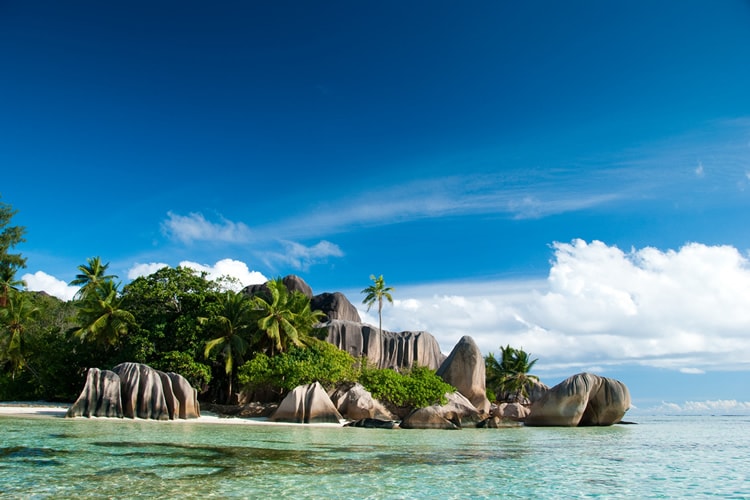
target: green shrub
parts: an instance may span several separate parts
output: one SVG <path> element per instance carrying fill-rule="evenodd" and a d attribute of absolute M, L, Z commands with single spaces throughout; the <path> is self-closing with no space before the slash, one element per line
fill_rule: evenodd
<path fill-rule="evenodd" d="M 444 394 L 456 391 L 454 387 L 446 383 L 430 369 L 426 367 L 415 366 L 408 372 L 403 374 L 389 369 L 378 369 L 365 367 L 361 370 L 359 381 L 376 399 L 389 402 L 399 406 L 408 406 L 419 408 L 439 403 L 444 405 L 447 401 Z"/>
<path fill-rule="evenodd" d="M 356 381 L 357 375 L 354 365 L 356 360 L 349 354 L 333 345 L 323 341 L 315 341 L 306 347 L 291 346 L 288 351 L 270 357 L 262 353 L 256 354 L 254 358 L 241 366 L 238 372 L 238 381 L 245 391 L 264 390 L 272 390 L 282 394 L 291 390 L 298 386 L 318 381 L 325 387 L 329 388 L 340 382 L 349 381 Z"/>
<path fill-rule="evenodd" d="M 192 386 L 200 391 L 211 381 L 211 372 L 210 367 L 205 364 L 195 361 L 193 357 L 188 353 L 177 351 L 171 351 L 164 354 L 159 360 L 152 363 L 152 367 L 164 372 L 172 372 L 177 373 L 185 377 Z"/>

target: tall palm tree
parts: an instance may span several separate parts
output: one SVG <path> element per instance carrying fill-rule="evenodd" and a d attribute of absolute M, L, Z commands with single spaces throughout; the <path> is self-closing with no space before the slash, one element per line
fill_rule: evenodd
<path fill-rule="evenodd" d="M 72 286 L 81 286 L 76 296 L 80 298 L 90 291 L 96 289 L 99 284 L 106 281 L 110 281 L 118 277 L 115 275 L 104 275 L 110 263 L 103 264 L 100 257 L 96 256 L 87 259 L 87 264 L 78 266 L 79 273 L 69 284 Z"/>
<path fill-rule="evenodd" d="M 367 305 L 367 312 L 377 301 L 378 307 L 379 325 L 379 329 L 382 333 L 382 315 L 383 299 L 384 299 L 393 304 L 393 300 L 391 294 L 394 290 L 393 287 L 387 287 L 382 274 L 376 278 L 374 274 L 369 277 L 374 283 L 360 292 L 367 295 L 363 301 L 363 303 Z"/>
<path fill-rule="evenodd" d="M 509 346 L 501 347 L 501 359 L 499 360 L 491 353 L 485 357 L 486 379 L 486 386 L 493 389 L 498 400 L 519 401 L 527 399 L 529 395 L 529 389 L 534 382 L 539 380 L 537 376 L 529 374 L 538 359 L 531 360 L 530 355 L 521 349 L 513 348 Z"/>
<path fill-rule="evenodd" d="M 25 282 L 21 280 L 16 280 L 15 275 L 17 269 L 9 263 L 4 262 L 0 264 L 0 308 L 6 307 L 11 291 L 16 290 L 21 286 L 25 286 Z"/>
<path fill-rule="evenodd" d="M 23 334 L 28 322 L 39 315 L 39 309 L 33 305 L 25 294 L 18 292 L 12 292 L 8 295 L 5 307 L 0 309 L 0 362 L 10 364 L 13 379 L 18 371 L 27 365 L 23 352 L 25 340 Z"/>
<path fill-rule="evenodd" d="M 132 313 L 121 308 L 121 298 L 118 293 L 118 287 L 112 280 L 108 279 L 98 283 L 94 288 L 89 287 L 78 304 L 77 320 L 80 326 L 73 329 L 72 334 L 83 341 L 93 342 L 103 346 L 107 349 L 118 344 L 120 337 L 127 334 L 131 326 L 135 325 L 135 319 Z"/>
<path fill-rule="evenodd" d="M 214 338 L 205 344 L 204 355 L 207 359 L 214 350 L 218 349 L 219 353 L 224 359 L 225 371 L 228 377 L 228 386 L 227 403 L 232 399 L 232 384 L 234 376 L 235 368 L 243 363 L 243 357 L 249 346 L 248 340 L 254 326 L 252 303 L 244 294 L 231 291 L 227 291 L 219 297 L 220 314 L 209 318 L 200 318 L 201 324 L 205 325 L 205 331 Z"/>
<path fill-rule="evenodd" d="M 291 306 L 291 295 L 280 277 L 266 283 L 268 293 L 255 295 L 252 300 L 256 310 L 260 316 L 257 322 L 259 330 L 259 336 L 256 340 L 260 348 L 269 352 L 271 356 L 286 350 L 289 344 L 300 346 L 304 345 L 300 338 L 300 333 L 295 325 L 295 314 Z"/>

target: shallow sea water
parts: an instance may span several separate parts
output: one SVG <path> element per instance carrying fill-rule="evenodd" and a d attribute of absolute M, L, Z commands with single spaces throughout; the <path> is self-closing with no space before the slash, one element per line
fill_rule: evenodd
<path fill-rule="evenodd" d="M 692 498 L 701 497 L 750 498 L 750 417 L 628 417 L 639 424 L 596 428 L 549 428 L 465 429 L 458 431 L 390 430 L 296 426 L 265 426 L 119 420 L 0 416 L 0 496 L 12 498 L 84 497 L 113 498 L 155 497 L 168 498 L 444 498 Z"/>

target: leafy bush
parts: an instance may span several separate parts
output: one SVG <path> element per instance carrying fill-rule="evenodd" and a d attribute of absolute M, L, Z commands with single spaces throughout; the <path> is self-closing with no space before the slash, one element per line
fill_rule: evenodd
<path fill-rule="evenodd" d="M 426 367 L 415 366 L 408 372 L 403 374 L 389 369 L 378 369 L 365 367 L 361 371 L 359 382 L 372 394 L 374 398 L 392 403 L 398 406 L 408 406 L 419 408 L 438 403 L 443 404 L 447 402 L 444 394 L 456 391 L 454 387 L 446 383 L 432 370 Z"/>
<path fill-rule="evenodd" d="M 161 359 L 153 363 L 152 367 L 164 372 L 172 372 L 177 373 L 185 377 L 192 386 L 200 391 L 211 381 L 211 372 L 210 367 L 202 363 L 196 362 L 191 354 L 177 351 L 171 351 L 164 354 Z"/>
<path fill-rule="evenodd" d="M 355 360 L 351 355 L 324 341 L 314 341 L 307 347 L 292 346 L 286 352 L 270 357 L 260 352 L 251 360 L 242 365 L 238 372 L 239 382 L 243 389 L 248 391 L 269 389 L 283 394 L 298 386 L 307 384 L 317 381 L 326 387 L 331 387 L 340 382 L 356 380 Z"/>

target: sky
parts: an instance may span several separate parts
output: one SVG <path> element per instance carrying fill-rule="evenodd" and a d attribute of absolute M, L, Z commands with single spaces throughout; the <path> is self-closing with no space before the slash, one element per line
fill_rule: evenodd
<path fill-rule="evenodd" d="M 301 276 L 317 293 L 343 291 L 368 323 L 377 324 L 377 314 L 360 303 L 371 274 L 384 276 L 395 300 L 383 308 L 384 329 L 430 331 L 447 354 L 462 336 L 471 335 L 485 355 L 507 345 L 522 348 L 538 359 L 533 371 L 550 386 L 581 370 L 619 379 L 629 386 L 635 408 L 732 413 L 750 409 L 750 1 L 519 2 L 381 1 L 177 2 L 69 2 L 0 0 L 0 199 L 19 211 L 12 222 L 26 227 L 26 242 L 15 248 L 29 260 L 21 275 L 29 288 L 68 298 L 76 291 L 67 285 L 87 258 L 98 255 L 124 283 L 164 266 L 188 265 L 214 276 L 233 275 L 246 285 L 289 274 Z"/>

